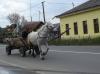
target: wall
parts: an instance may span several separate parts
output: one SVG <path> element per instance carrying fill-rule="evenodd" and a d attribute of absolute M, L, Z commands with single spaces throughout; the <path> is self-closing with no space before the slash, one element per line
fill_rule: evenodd
<path fill-rule="evenodd" d="M 89 37 L 87 36 L 95 37 L 100 36 L 100 33 L 94 33 L 94 25 L 93 27 L 94 23 L 93 25 L 93 19 L 94 19 L 98 18 L 99 20 L 99 24 L 100 22 L 100 9 L 96 9 L 91 11 L 90 11 L 82 13 L 81 13 L 74 15 L 67 16 L 65 17 L 61 17 L 60 19 L 61 25 L 60 23 L 61 31 L 62 32 L 64 32 L 66 28 L 65 24 L 69 24 L 70 26 L 69 27 L 71 28 L 70 33 L 70 35 L 67 35 L 65 34 L 61 37 L 65 39 L 66 38 L 80 38 Z M 83 29 L 83 21 L 87 21 L 88 29 L 88 34 L 84 34 Z M 76 22 L 78 23 L 78 35 L 75 35 L 74 32 L 74 27 L 73 23 Z M 100 23 L 99 25 L 99 30 L 100 28 Z"/>

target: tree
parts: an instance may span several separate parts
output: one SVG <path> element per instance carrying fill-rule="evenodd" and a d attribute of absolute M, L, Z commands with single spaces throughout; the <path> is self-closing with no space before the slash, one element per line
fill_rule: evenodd
<path fill-rule="evenodd" d="M 13 34 L 18 36 L 19 34 L 20 36 L 21 30 L 21 29 L 25 24 L 27 21 L 24 16 L 20 16 L 20 15 L 16 13 L 11 13 L 13 14 L 9 14 L 7 17 L 10 22 L 13 28 L 15 25 L 16 27 L 13 32 Z"/>
<path fill-rule="evenodd" d="M 7 17 L 11 24 L 18 24 L 20 21 L 20 15 L 16 13 L 11 13 L 13 14 L 9 14 Z"/>
<path fill-rule="evenodd" d="M 19 28 L 20 20 L 20 15 L 16 13 L 11 13 L 13 14 L 9 14 L 7 17 L 10 22 L 12 25 L 16 25 L 16 27 L 14 31 L 14 35 L 15 33 L 18 37 L 19 32 Z"/>

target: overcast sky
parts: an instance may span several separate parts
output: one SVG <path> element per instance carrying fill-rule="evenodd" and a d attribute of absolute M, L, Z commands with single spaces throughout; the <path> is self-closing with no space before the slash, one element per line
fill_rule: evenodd
<path fill-rule="evenodd" d="M 21 15 L 21 16 L 25 16 L 25 17 L 29 22 L 30 20 L 30 8 L 29 10 L 30 4 L 30 0 L 3 0 L 1 1 L 0 2 L 0 27 L 4 27 L 8 25 L 9 25 L 9 21 L 7 19 L 7 15 L 13 13 L 17 13 Z M 73 2 L 75 6 L 76 6 L 82 3 L 88 1 L 86 0 L 45 0 L 45 7 L 46 20 L 55 23 L 56 23 L 60 21 L 57 19 L 51 20 L 54 16 L 58 15 L 68 10 L 73 8 L 72 2 Z M 32 15 L 33 21 L 38 21 L 39 19 L 39 10 L 40 12 L 40 20 L 43 20 L 42 13 L 42 9 L 41 2 L 44 1 L 44 0 L 31 0 L 31 5 L 32 13 L 31 11 Z"/>

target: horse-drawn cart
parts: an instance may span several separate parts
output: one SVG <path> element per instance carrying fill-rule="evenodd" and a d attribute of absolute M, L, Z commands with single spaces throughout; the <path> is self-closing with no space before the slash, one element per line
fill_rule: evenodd
<path fill-rule="evenodd" d="M 9 38 L 6 40 L 7 41 L 6 52 L 7 55 L 11 55 L 11 51 L 15 49 L 19 49 L 20 56 L 25 57 L 26 56 L 26 51 L 28 51 L 29 50 L 29 54 L 31 54 L 31 50 L 33 50 L 32 52 L 32 54 L 34 56 L 39 54 L 39 50 L 37 46 L 33 46 L 32 45 L 31 46 L 27 43 L 27 40 L 24 40 L 22 37 L 17 37 L 17 38 Z M 35 51 L 34 50 L 35 50 Z M 35 53 L 34 53 L 35 52 Z"/>
<path fill-rule="evenodd" d="M 40 54 L 38 46 L 34 46 L 27 43 L 27 39 L 24 39 L 22 35 L 22 37 L 10 38 L 6 38 L 5 40 L 7 44 L 6 49 L 6 51 L 7 55 L 11 55 L 11 51 L 15 49 L 19 49 L 20 55 L 24 57 L 26 55 L 26 51 L 28 51 L 29 50 L 31 54 L 31 48 L 33 50 L 32 55 L 35 56 L 34 52 L 35 52 L 37 56 L 38 55 Z M 24 31 L 28 33 L 30 33 L 30 32 L 38 30 L 44 23 L 40 21 L 38 22 L 39 21 L 35 22 L 28 22 L 24 23 L 24 25 L 21 29 L 21 33 L 25 32 Z M 27 36 L 27 35 L 26 34 L 26 36 Z M 35 50 L 36 51 L 34 51 L 34 50 Z"/>

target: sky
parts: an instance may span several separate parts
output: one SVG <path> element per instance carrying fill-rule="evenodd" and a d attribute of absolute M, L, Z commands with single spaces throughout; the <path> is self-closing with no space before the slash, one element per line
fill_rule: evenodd
<path fill-rule="evenodd" d="M 0 27 L 5 27 L 10 24 L 10 23 L 7 18 L 8 15 L 12 13 L 17 13 L 21 16 L 24 16 L 29 22 L 30 20 L 30 1 L 31 3 L 31 12 L 32 20 L 35 21 L 39 21 L 39 20 L 43 21 L 42 8 L 42 4 L 40 3 L 44 1 L 44 0 L 3 0 L 1 1 L 0 2 Z M 45 11 L 46 21 L 48 21 L 53 23 L 57 23 L 60 21 L 58 20 L 60 19 L 56 18 L 52 20 L 53 17 L 60 14 L 73 8 L 73 4 L 71 3 L 74 3 L 74 6 L 80 5 L 81 4 L 89 0 L 45 0 L 45 4 L 44 2 L 45 9 Z"/>

